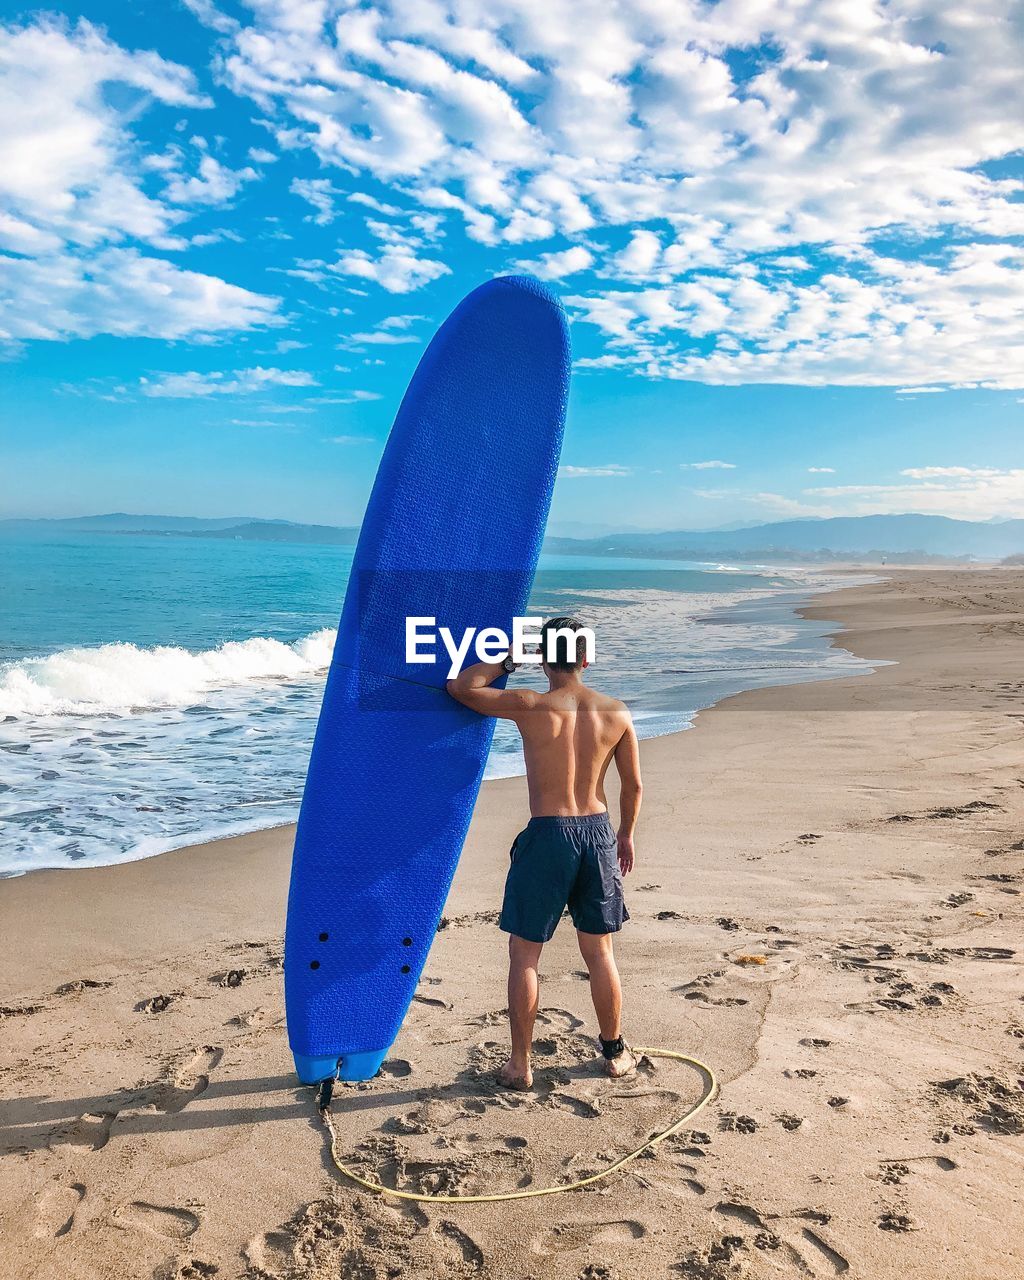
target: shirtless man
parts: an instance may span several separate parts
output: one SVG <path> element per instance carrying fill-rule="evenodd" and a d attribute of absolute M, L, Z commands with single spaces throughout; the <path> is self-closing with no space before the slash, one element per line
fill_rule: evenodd
<path fill-rule="evenodd" d="M 543 945 L 552 937 L 564 908 L 568 906 L 587 968 L 607 1073 L 615 1079 L 635 1069 L 636 1058 L 621 1037 L 621 987 L 611 939 L 629 917 L 623 899 L 622 877 L 634 867 L 634 831 L 642 794 L 637 737 L 626 705 L 587 687 L 580 676 L 587 665 L 582 637 L 557 639 L 555 660 L 542 665 L 550 687 L 545 691 L 496 689 L 491 683 L 516 668 L 510 656 L 498 663 L 479 663 L 464 670 L 446 685 L 452 697 L 478 713 L 515 721 L 523 741 L 532 818 L 512 846 L 500 926 L 510 936 L 508 993 L 512 1052 L 498 1079 L 507 1086 L 525 1090 L 532 1086 L 531 1049 L 539 998 L 538 966 Z M 617 834 L 612 831 L 605 796 L 605 775 L 613 757 L 620 780 L 620 820 Z M 559 617 L 543 623 L 541 654 L 546 655 L 549 630 L 577 632 L 583 625 L 577 618 Z"/>

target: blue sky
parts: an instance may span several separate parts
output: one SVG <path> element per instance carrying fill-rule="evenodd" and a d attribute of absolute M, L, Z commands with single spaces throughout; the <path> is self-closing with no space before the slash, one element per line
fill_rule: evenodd
<path fill-rule="evenodd" d="M 1024 20 L 1019 6 L 978 0 L 969 9 L 923 0 L 870 4 L 685 0 L 642 6 L 610 0 L 414 0 L 374 5 L 288 0 L 165 2 L 12 10 L 0 35 L 0 325 L 4 476 L 0 515 L 58 515 L 120 510 L 206 515 L 246 514 L 341 524 L 358 522 L 396 404 L 431 332 L 462 295 L 490 274 L 528 269 L 551 281 L 571 313 L 576 363 L 568 431 L 553 515 L 556 529 L 705 527 L 796 516 L 915 510 L 979 519 L 1024 515 L 1024 201 Z"/>

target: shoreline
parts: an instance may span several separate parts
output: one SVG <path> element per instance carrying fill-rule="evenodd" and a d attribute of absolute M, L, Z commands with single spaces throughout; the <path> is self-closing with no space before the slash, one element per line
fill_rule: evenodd
<path fill-rule="evenodd" d="M 80 871 L 118 866 L 268 832 L 294 829 L 294 819 L 288 822 L 272 821 L 252 827 L 241 820 L 219 829 L 211 827 L 195 831 L 179 843 L 175 837 L 143 836 L 133 848 L 113 856 L 110 861 L 71 861 L 0 872 L 0 882 L 44 871 Z M 752 620 L 741 615 L 750 610 L 754 621 L 762 621 L 777 608 L 785 609 L 789 626 L 808 620 L 804 611 L 820 600 L 850 589 L 831 582 L 823 586 L 814 584 L 817 578 L 832 577 L 831 571 L 813 566 L 789 566 L 805 569 L 809 576 L 804 585 L 766 590 L 749 589 L 754 598 L 733 600 L 726 604 L 709 606 L 695 621 L 719 625 L 731 621 L 730 614 L 740 613 L 742 622 Z M 798 663 L 790 667 L 769 665 L 748 670 L 807 672 L 805 677 L 794 676 L 778 679 L 771 677 L 760 682 L 745 681 L 746 688 L 720 693 L 705 704 L 691 709 L 681 706 L 677 713 L 682 722 L 678 727 L 644 736 L 642 714 L 636 722 L 643 742 L 690 731 L 699 717 L 723 701 L 753 690 L 872 674 L 866 659 L 863 669 L 832 674 L 823 666 L 806 668 Z M 881 569 L 843 564 L 837 567 L 835 576 L 846 575 L 859 580 L 853 585 L 865 585 L 884 580 Z M 822 665 L 833 651 L 846 648 L 835 641 L 836 632 L 826 632 L 813 640 L 821 642 Z M 526 775 L 524 767 L 512 772 L 501 772 L 485 778 L 483 785 Z M 729 683 L 729 678 L 745 674 L 745 668 L 721 668 L 722 683 Z M 760 565 L 752 567 L 767 574 L 774 571 L 774 566 Z M 691 674 L 708 675 L 707 668 L 695 668 Z M 657 720 L 668 713 L 659 709 L 652 714 Z"/>
<path fill-rule="evenodd" d="M 0 881 L 0 927 L 10 942 L 0 1091 L 7 1120 L 0 1215 L 11 1275 L 112 1280 L 128 1277 L 309 1280 L 341 1274 L 453 1274 L 563 1280 L 589 1275 L 727 1277 L 863 1276 L 867 1280 L 996 1280 L 1024 1269 L 1017 1221 L 1024 1118 L 1021 975 L 1024 797 L 1021 755 L 1024 571 L 896 569 L 882 582 L 818 596 L 800 611 L 837 624 L 832 643 L 883 665 L 868 675 L 751 689 L 716 702 L 687 730 L 641 742 L 646 798 L 638 833 L 638 869 L 625 883 L 632 919 L 616 944 L 625 983 L 627 1036 L 692 1053 L 715 1066 L 723 1091 L 699 1124 L 605 1189 L 506 1206 L 429 1206 L 412 1215 L 336 1182 L 307 1090 L 295 1086 L 283 1025 L 279 944 L 291 849 L 287 825 L 114 866 L 38 872 Z M 571 929 L 563 926 L 544 952 L 535 1093 L 511 1098 L 489 1082 L 504 1049 L 504 939 L 493 926 L 512 837 L 526 819 L 525 778 L 486 783 L 419 992 L 382 1075 L 337 1097 L 344 1150 L 387 1181 L 472 1193 L 578 1176 L 670 1120 L 698 1091 L 686 1070 L 657 1062 L 632 1082 L 614 1086 L 593 1073 L 593 1017 Z"/>

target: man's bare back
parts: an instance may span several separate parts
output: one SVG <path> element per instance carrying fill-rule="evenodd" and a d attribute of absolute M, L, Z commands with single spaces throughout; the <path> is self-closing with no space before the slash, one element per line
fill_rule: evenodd
<path fill-rule="evenodd" d="M 631 728 L 629 713 L 623 704 L 576 681 L 571 687 L 557 687 L 537 696 L 519 714 L 516 721 L 522 737 L 528 780 L 531 813 L 535 816 L 549 815 L 568 816 L 591 814 L 607 810 L 605 775 L 615 752 Z"/>
<path fill-rule="evenodd" d="M 513 1051 L 500 1079 L 514 1088 L 531 1086 L 530 1050 L 538 997 L 537 967 L 542 946 L 552 936 L 564 908 L 568 905 L 590 976 L 591 990 L 601 1031 L 600 1042 L 609 1075 L 620 1076 L 635 1067 L 635 1059 L 620 1036 L 621 987 L 610 940 L 627 918 L 620 879 L 634 867 L 634 832 L 642 792 L 637 738 L 628 709 L 622 702 L 586 687 L 580 676 L 587 665 L 579 650 L 564 662 L 542 667 L 550 685 L 547 691 L 493 688 L 493 683 L 508 669 L 501 663 L 478 663 L 447 683 L 449 694 L 474 711 L 515 721 L 523 740 L 532 820 L 513 845 L 500 927 L 510 934 L 509 1002 Z M 620 781 L 620 819 L 617 834 L 610 828 L 605 782 L 608 767 L 614 758 Z"/>

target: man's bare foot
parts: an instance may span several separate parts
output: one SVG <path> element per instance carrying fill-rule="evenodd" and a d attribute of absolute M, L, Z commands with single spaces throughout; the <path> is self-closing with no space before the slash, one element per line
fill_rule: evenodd
<path fill-rule="evenodd" d="M 524 1071 L 516 1068 L 511 1059 L 499 1070 L 497 1078 L 500 1085 L 519 1091 L 526 1091 L 532 1088 L 533 1082 L 533 1073 L 528 1065 Z"/>
<path fill-rule="evenodd" d="M 629 1075 L 638 1067 L 638 1059 L 627 1045 L 620 1054 L 613 1058 L 605 1060 L 605 1071 L 610 1078 L 617 1079 Z"/>

